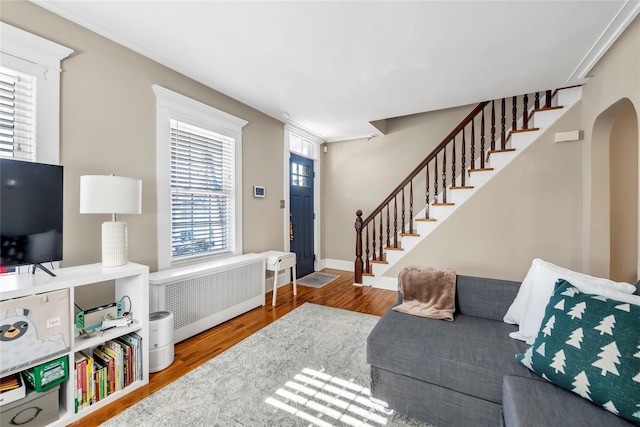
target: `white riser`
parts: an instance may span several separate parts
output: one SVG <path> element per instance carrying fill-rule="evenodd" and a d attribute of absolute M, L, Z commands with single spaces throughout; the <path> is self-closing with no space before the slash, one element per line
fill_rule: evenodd
<path fill-rule="evenodd" d="M 509 151 L 507 152 L 503 152 L 495 153 L 491 154 L 489 162 L 489 166 L 496 170 L 500 170 L 506 166 L 507 164 L 511 162 L 516 155 L 516 151 Z"/>
<path fill-rule="evenodd" d="M 452 197 L 451 198 L 452 202 L 456 204 L 457 205 L 464 203 L 467 199 L 473 195 L 475 188 L 471 189 L 462 189 L 452 190 L 451 193 Z"/>
<path fill-rule="evenodd" d="M 565 111 L 568 107 L 565 105 L 563 109 L 552 110 L 540 111 L 535 114 L 533 123 L 533 127 L 537 127 L 541 129 L 546 129 L 558 119 Z"/>

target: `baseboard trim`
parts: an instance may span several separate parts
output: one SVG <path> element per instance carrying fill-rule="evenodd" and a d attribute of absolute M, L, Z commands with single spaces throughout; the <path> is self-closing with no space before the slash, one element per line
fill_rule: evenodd
<path fill-rule="evenodd" d="M 324 259 L 320 262 L 325 266 L 322 268 L 326 268 L 337 269 L 352 272 L 354 272 L 354 261 L 349 261 L 333 259 Z"/>

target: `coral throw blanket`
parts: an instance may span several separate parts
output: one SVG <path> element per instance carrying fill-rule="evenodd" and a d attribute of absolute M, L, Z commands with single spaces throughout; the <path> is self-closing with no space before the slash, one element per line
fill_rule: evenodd
<path fill-rule="evenodd" d="M 404 267 L 399 274 L 399 290 L 403 296 L 403 303 L 392 309 L 396 311 L 418 316 L 453 321 L 455 308 L 455 296 L 456 274 L 452 269 L 439 270 L 428 267 L 424 268 L 414 267 Z"/>

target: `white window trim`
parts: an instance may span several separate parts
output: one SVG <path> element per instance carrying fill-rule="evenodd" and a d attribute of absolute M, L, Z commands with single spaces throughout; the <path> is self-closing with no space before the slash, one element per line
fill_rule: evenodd
<path fill-rule="evenodd" d="M 59 138 L 60 134 L 60 75 L 61 69 L 60 62 L 71 54 L 73 50 L 4 23 L 0 22 L 0 65 L 37 77 L 36 102 L 36 162 L 59 164 L 60 160 Z"/>
<path fill-rule="evenodd" d="M 242 119 L 158 85 L 151 85 L 156 97 L 157 114 L 156 119 L 156 154 L 157 208 L 157 229 L 158 269 L 163 270 L 177 265 L 181 265 L 229 256 L 243 254 L 242 235 L 242 129 L 248 122 Z M 236 149 L 235 167 L 236 197 L 235 226 L 236 233 L 235 240 L 235 252 L 222 255 L 214 255 L 199 257 L 195 259 L 172 261 L 171 252 L 171 198 L 170 167 L 170 131 L 169 122 L 170 118 L 179 120 L 211 130 L 228 137 L 235 139 Z"/>
<path fill-rule="evenodd" d="M 322 219 L 321 198 L 321 144 L 327 142 L 320 137 L 292 123 L 289 123 L 284 125 L 284 160 L 283 164 L 284 168 L 284 195 L 286 203 L 286 208 L 283 213 L 284 229 L 284 245 L 285 251 L 290 251 L 290 245 L 289 227 L 290 215 L 290 159 L 291 155 L 290 144 L 290 135 L 295 134 L 317 145 L 313 157 L 308 157 L 313 160 L 314 178 L 314 200 L 313 202 L 315 215 L 314 226 L 314 254 L 316 258 L 316 262 L 315 266 L 316 270 L 322 270 L 324 262 L 321 259 L 322 238 L 321 230 Z M 306 157 L 298 153 L 295 154 Z"/>

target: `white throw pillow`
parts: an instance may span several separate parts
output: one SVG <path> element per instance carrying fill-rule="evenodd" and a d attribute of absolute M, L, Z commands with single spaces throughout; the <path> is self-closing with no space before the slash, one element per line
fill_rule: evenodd
<path fill-rule="evenodd" d="M 578 288 L 581 292 L 588 293 L 616 298 L 616 294 L 632 294 L 636 289 L 634 285 L 591 276 L 569 270 L 537 258 L 533 260 L 530 270 L 523 281 L 517 296 L 504 317 L 506 323 L 516 324 L 520 326 L 519 331 L 509 334 L 512 338 L 525 341 L 530 344 L 534 341 L 540 328 L 546 306 L 553 292 L 556 281 L 561 278 L 566 280 Z"/>
<path fill-rule="evenodd" d="M 519 325 L 527 305 L 530 289 L 535 279 L 534 277 L 539 269 L 540 261 L 537 257 L 532 263 L 531 266 L 522 282 L 518 292 L 514 300 L 508 310 L 503 319 L 504 323 Z"/>

